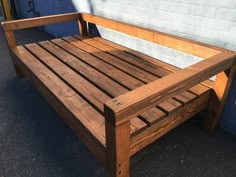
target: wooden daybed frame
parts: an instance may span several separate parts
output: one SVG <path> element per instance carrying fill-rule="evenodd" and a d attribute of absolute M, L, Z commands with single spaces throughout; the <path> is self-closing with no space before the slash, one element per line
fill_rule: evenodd
<path fill-rule="evenodd" d="M 205 127 L 212 132 L 219 120 L 235 73 L 236 65 L 235 52 L 224 49 L 163 33 L 84 13 L 65 14 L 12 21 L 2 23 L 6 38 L 18 77 L 24 76 L 33 83 L 51 105 L 78 136 L 104 165 L 110 177 L 128 177 L 130 172 L 130 157 L 141 149 L 204 109 L 208 108 L 209 113 L 204 122 Z M 87 26 L 88 22 L 171 48 L 205 59 L 184 69 L 180 69 L 153 58 L 101 38 L 89 36 Z M 57 23 L 62 23 L 68 21 L 78 21 L 80 35 L 73 36 L 35 43 L 22 46 L 16 44 L 13 32 L 15 30 Z M 206 79 L 217 75 L 214 83 Z"/>

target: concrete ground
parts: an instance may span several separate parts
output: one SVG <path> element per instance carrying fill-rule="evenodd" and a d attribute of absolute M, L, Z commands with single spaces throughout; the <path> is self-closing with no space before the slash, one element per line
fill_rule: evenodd
<path fill-rule="evenodd" d="M 20 79 L 15 76 L 14 69 L 11 62 L 3 35 L 3 33 L 0 29 L 0 177 L 101 177 L 106 176 L 105 171 L 100 164 L 78 138 L 74 136 L 70 129 L 63 123 L 59 117 L 32 85 L 24 79 Z M 132 157 L 131 162 L 131 171 L 132 177 L 236 177 L 236 137 L 226 133 L 221 130 L 217 130 L 213 135 L 209 135 L 206 131 L 201 128 L 200 123 L 201 115 L 197 115 L 195 119 L 190 120 Z M 49 34 L 32 29 L 16 32 L 17 40 L 22 43 L 31 42 L 37 40 L 44 40 L 50 38 Z"/>

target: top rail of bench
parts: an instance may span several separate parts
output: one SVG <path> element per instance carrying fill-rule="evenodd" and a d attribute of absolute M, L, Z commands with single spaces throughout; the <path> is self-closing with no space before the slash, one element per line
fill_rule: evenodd
<path fill-rule="evenodd" d="M 75 21 L 77 20 L 82 16 L 78 13 L 68 13 L 66 14 L 54 15 L 38 17 L 24 19 L 18 20 L 6 21 L 1 23 L 4 30 L 5 31 L 10 31 L 22 29 L 34 27 L 46 25 L 52 24 L 61 23 L 69 21 Z"/>
<path fill-rule="evenodd" d="M 218 47 L 195 41 L 181 37 L 179 37 L 165 33 L 144 28 L 117 21 L 115 20 L 89 14 L 85 13 L 81 13 L 75 12 L 77 13 L 72 13 L 56 15 L 47 16 L 18 20 L 9 21 L 1 23 L 3 28 L 5 32 L 21 29 L 40 26 L 58 23 L 62 23 L 67 21 L 71 21 L 88 22 L 92 23 L 120 32 L 142 39 L 158 44 L 177 50 L 206 59 L 219 53 L 223 51 L 230 51 L 225 49 Z M 82 28 L 87 28 L 86 25 L 79 26 Z M 88 29 L 81 29 L 79 30 L 84 32 Z"/>

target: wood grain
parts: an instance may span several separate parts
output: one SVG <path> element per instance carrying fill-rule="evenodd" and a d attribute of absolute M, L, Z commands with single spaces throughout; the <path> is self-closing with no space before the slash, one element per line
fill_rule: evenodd
<path fill-rule="evenodd" d="M 106 159 L 107 165 L 106 165 L 108 172 L 109 177 L 129 177 L 130 175 L 130 161 L 129 157 L 130 143 L 129 129 L 130 127 L 129 122 L 126 122 L 126 123 L 119 126 L 116 126 L 109 121 L 108 120 L 113 118 L 110 117 L 114 116 L 111 111 L 107 110 L 110 109 L 105 107 L 104 110 L 105 110 L 106 128 L 106 144 L 107 148 L 106 155 Z"/>
<path fill-rule="evenodd" d="M 223 111 L 225 103 L 227 98 L 234 78 L 235 78 L 236 72 L 236 65 L 231 68 L 225 71 L 218 74 L 217 75 L 214 87 L 213 88 L 214 91 L 212 92 L 211 97 L 209 103 L 208 111 L 208 115 L 204 120 L 204 125 L 206 129 L 210 132 L 213 132 L 217 125 L 217 124 L 219 121 Z"/>
<path fill-rule="evenodd" d="M 154 125 L 147 129 L 143 132 L 136 136 L 131 139 L 130 146 L 130 156 L 133 155 L 140 150 L 156 140 L 187 120 L 207 107 L 209 98 L 210 96 L 210 92 L 207 92 L 209 93 L 203 95 L 198 99 L 189 104 L 182 109 L 167 117 L 157 124 Z"/>
<path fill-rule="evenodd" d="M 208 58 L 221 52 L 223 50 L 215 47 L 191 40 L 190 40 L 165 33 L 139 27 L 132 25 L 120 22 L 110 19 L 89 14 L 81 13 L 82 17 L 85 21 L 114 30 L 120 32 L 142 39 L 162 45 L 176 50 L 182 51 L 182 52 L 201 57 L 202 58 Z"/>
<path fill-rule="evenodd" d="M 103 117 L 98 113 L 89 105 L 54 74 L 49 70 L 31 54 L 27 50 L 22 47 L 17 47 L 12 49 L 12 55 L 16 56 L 14 61 L 24 74 L 27 79 L 31 81 L 34 85 L 41 93 L 44 97 L 50 104 L 59 114 L 64 121 L 70 126 L 75 133 L 79 137 L 103 164 L 105 164 L 105 132 L 100 123 L 103 121 Z M 96 120 L 101 120 L 99 121 L 94 121 L 90 118 L 95 118 L 96 116 Z"/>
<path fill-rule="evenodd" d="M 46 25 L 50 24 L 61 23 L 68 21 L 76 21 L 79 19 L 80 15 L 79 13 L 69 13 L 67 14 L 63 14 L 47 16 L 38 17 L 25 19 L 19 20 L 15 20 L 3 22 L 1 24 L 4 30 L 4 31 L 8 31 L 17 30 L 21 29 L 34 27 Z"/>
<path fill-rule="evenodd" d="M 126 121 L 131 117 L 139 114 L 145 110 L 156 105 L 165 99 L 167 99 L 175 95 L 176 93 L 184 91 L 186 89 L 188 89 L 214 75 L 231 67 L 234 61 L 234 54 L 230 53 L 222 53 L 215 56 L 186 68 L 178 72 L 169 75 L 163 78 L 136 89 L 128 93 L 122 95 L 106 103 L 107 106 L 113 110 L 116 115 L 116 120 L 111 120 L 119 124 Z"/>

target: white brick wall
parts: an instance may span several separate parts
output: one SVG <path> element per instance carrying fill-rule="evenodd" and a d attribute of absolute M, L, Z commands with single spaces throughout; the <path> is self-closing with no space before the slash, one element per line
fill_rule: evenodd
<path fill-rule="evenodd" d="M 78 0 L 72 0 L 79 11 L 92 12 L 95 14 L 122 21 L 144 27 L 165 32 L 214 45 L 234 50 L 236 50 L 236 0 L 225 0 L 221 1 L 215 0 L 134 0 Z M 199 58 L 187 55 L 180 52 L 171 50 L 167 48 L 156 45 L 117 33 L 111 32 L 110 30 L 99 28 L 101 35 L 110 40 L 112 40 L 152 56 L 166 61 L 179 67 L 185 67 L 195 62 L 199 61 Z"/>

